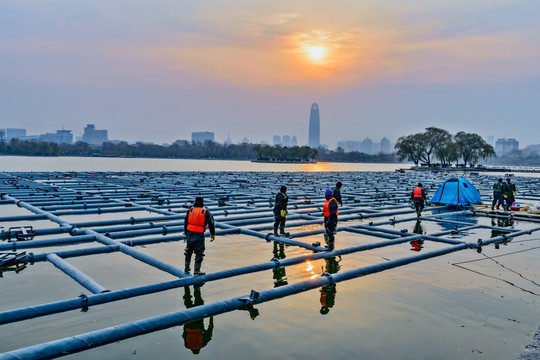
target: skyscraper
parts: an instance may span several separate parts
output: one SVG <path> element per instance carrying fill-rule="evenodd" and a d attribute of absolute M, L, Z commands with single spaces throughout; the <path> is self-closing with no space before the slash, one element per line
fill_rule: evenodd
<path fill-rule="evenodd" d="M 310 115 L 308 143 L 309 147 L 315 148 L 319 147 L 320 143 L 320 125 L 319 108 L 317 103 L 313 103 L 311 108 Z"/>

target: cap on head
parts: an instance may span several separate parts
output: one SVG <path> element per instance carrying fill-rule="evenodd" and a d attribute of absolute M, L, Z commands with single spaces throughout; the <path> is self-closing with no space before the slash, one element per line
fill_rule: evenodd
<path fill-rule="evenodd" d="M 418 187 L 423 187 L 422 183 L 418 183 Z"/>
<path fill-rule="evenodd" d="M 284 185 L 283 185 L 280 187 L 280 191 L 283 193 L 285 193 L 287 191 L 287 187 Z"/>
<path fill-rule="evenodd" d="M 325 196 L 330 195 L 334 194 L 333 193 L 331 189 L 326 189 L 325 192 Z"/>
<path fill-rule="evenodd" d="M 204 202 L 203 197 L 196 197 L 195 200 L 194 205 L 202 205 L 200 206 L 204 205 Z"/>
<path fill-rule="evenodd" d="M 342 186 L 342 182 L 338 181 L 336 184 L 336 187 L 339 188 Z"/>

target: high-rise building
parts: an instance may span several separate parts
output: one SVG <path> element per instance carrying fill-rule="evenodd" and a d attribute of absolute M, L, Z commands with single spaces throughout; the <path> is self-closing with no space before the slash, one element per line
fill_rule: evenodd
<path fill-rule="evenodd" d="M 214 133 L 212 132 L 192 132 L 192 144 L 203 144 L 208 141 L 213 142 L 214 142 Z"/>
<path fill-rule="evenodd" d="M 488 145 L 494 146 L 494 136 L 487 136 L 486 141 Z"/>
<path fill-rule="evenodd" d="M 361 152 L 362 152 L 366 154 L 372 154 L 373 149 L 373 143 L 371 139 L 367 138 L 363 140 L 361 146 Z"/>
<path fill-rule="evenodd" d="M 385 137 L 384 136 L 381 140 L 381 152 L 386 154 L 389 153 L 390 153 L 390 141 Z"/>
<path fill-rule="evenodd" d="M 83 137 L 82 138 L 83 142 L 85 142 L 92 145 L 102 145 L 103 143 L 108 141 L 108 134 L 107 130 L 96 130 L 94 124 L 87 124 L 87 125 L 84 129 Z"/>
<path fill-rule="evenodd" d="M 288 135 L 283 135 L 282 139 L 282 143 L 284 147 L 289 147 L 291 144 L 291 137 Z"/>
<path fill-rule="evenodd" d="M 26 129 L 16 128 L 7 128 L 6 131 L 6 140 L 9 140 L 13 138 L 18 138 L 25 137 L 26 135 Z"/>
<path fill-rule="evenodd" d="M 314 148 L 320 147 L 320 121 L 319 108 L 317 103 L 313 103 L 311 107 L 310 116 L 309 127 L 308 146 Z"/>
<path fill-rule="evenodd" d="M 293 135 L 291 139 L 291 146 L 297 146 L 298 142 L 297 143 L 297 139 L 295 135 Z"/>
<path fill-rule="evenodd" d="M 519 143 L 516 139 L 512 138 L 507 139 L 503 138 L 499 138 L 495 143 L 495 151 L 497 156 L 503 156 L 510 153 L 511 152 L 519 149 Z"/>
<path fill-rule="evenodd" d="M 280 145 L 282 144 L 281 137 L 280 135 L 274 135 L 273 138 L 273 145 Z"/>
<path fill-rule="evenodd" d="M 46 142 L 50 142 L 60 144 L 72 144 L 73 142 L 73 136 L 71 132 L 71 130 L 57 130 L 56 133 L 48 133 L 40 135 L 39 136 L 39 141 Z"/>

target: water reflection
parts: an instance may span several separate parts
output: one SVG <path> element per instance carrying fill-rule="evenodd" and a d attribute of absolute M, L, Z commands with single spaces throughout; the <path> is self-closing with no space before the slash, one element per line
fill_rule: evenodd
<path fill-rule="evenodd" d="M 514 223 L 513 219 L 503 218 L 491 219 L 491 220 L 491 225 L 494 226 L 501 228 L 508 227 L 513 227 Z M 492 229 L 491 231 L 491 235 L 490 237 L 492 238 L 510 233 L 510 231 L 499 230 L 497 229 Z M 498 249 L 500 244 L 501 243 L 495 243 L 495 248 Z M 512 240 L 510 239 L 503 242 L 501 242 L 505 245 L 510 241 Z"/>
<path fill-rule="evenodd" d="M 273 269 L 274 288 L 280 287 L 288 284 L 285 267 L 279 267 Z M 274 242 L 273 247 L 273 255 L 275 259 L 281 260 L 286 258 L 284 248 L 284 244 Z"/>
<path fill-rule="evenodd" d="M 329 313 L 330 309 L 335 305 L 336 292 L 337 293 L 336 283 L 332 283 L 322 287 L 320 291 L 320 301 L 321 305 L 320 314 L 324 315 Z M 331 274 L 337 273 L 340 269 L 341 256 L 337 257 L 330 257 L 325 259 L 325 272 Z"/>
<path fill-rule="evenodd" d="M 0 278 L 4 278 L 4 272 L 13 272 L 18 273 L 23 270 L 27 267 L 27 263 L 14 263 L 16 264 L 12 264 L 0 265 Z"/>
<path fill-rule="evenodd" d="M 204 319 L 197 320 L 184 325 L 183 332 L 184 343 L 185 347 L 191 350 L 193 354 L 198 354 L 202 348 L 204 348 L 210 341 L 212 337 L 214 325 L 213 321 L 213 317 L 209 317 L 209 326 L 206 328 L 204 323 Z M 183 298 L 186 309 L 193 307 L 199 306 L 204 304 L 201 294 L 201 289 L 202 285 L 195 285 L 193 298 L 189 286 L 184 287 L 185 293 Z"/>
<path fill-rule="evenodd" d="M 410 242 L 410 244 L 412 248 L 409 250 L 419 252 L 423 247 L 424 240 L 420 239 L 418 239 Z M 413 233 L 418 234 L 423 234 L 425 233 L 420 220 L 417 220 L 415 226 L 413 230 Z"/>

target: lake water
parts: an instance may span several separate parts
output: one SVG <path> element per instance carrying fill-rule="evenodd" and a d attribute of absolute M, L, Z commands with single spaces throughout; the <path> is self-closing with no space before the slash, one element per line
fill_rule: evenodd
<path fill-rule="evenodd" d="M 125 158 L 79 157 L 35 157 L 13 156 L 0 156 L 0 171 L 57 171 L 61 172 L 78 171 L 123 171 L 127 172 L 144 171 L 258 171 L 293 172 L 297 171 L 306 172 L 362 171 L 393 171 L 399 168 L 409 166 L 401 164 L 342 163 L 326 163 L 322 162 L 316 163 L 294 164 L 260 163 L 248 161 L 213 160 L 169 159 Z"/>
<path fill-rule="evenodd" d="M 253 319 L 247 311 L 237 311 L 216 316 L 203 322 L 206 333 L 204 345 L 198 354 L 187 348 L 184 326 L 178 326 L 67 356 L 68 359 L 277 359 L 427 359 L 516 359 L 540 324 L 540 280 L 538 276 L 539 236 L 537 232 L 519 238 L 498 249 L 489 245 L 480 253 L 470 249 L 306 292 L 258 305 L 259 315 Z M 176 289 L 93 307 L 87 312 L 73 311 L 0 326 L 0 353 L 27 346 L 181 310 L 195 303 L 211 303 L 249 293 L 319 277 L 325 272 L 340 272 L 416 254 L 415 244 L 406 244 L 347 255 L 339 259 L 312 261 L 274 271 L 269 270 L 208 283 L 199 288 Z M 136 159 L 0 157 L 2 171 L 202 171 L 321 172 L 310 175 L 309 180 L 324 183 L 325 172 L 344 172 L 345 194 L 361 196 L 374 176 L 354 172 L 391 171 L 404 166 L 399 164 L 265 164 L 239 161 Z M 89 292 L 58 271 L 52 264 L 46 262 L 31 265 L 19 272 L 6 272 L 0 279 L 0 312 L 74 297 Z M 221 235 L 207 247 L 203 269 L 209 273 L 269 261 L 272 257 L 287 258 L 310 254 L 308 250 L 293 246 L 280 246 L 246 235 Z M 173 280 L 173 276 L 145 265 L 121 253 L 70 258 L 68 262 L 111 290 L 122 289 Z M 183 267 L 183 242 L 176 241 L 136 247 L 142 252 L 179 267 Z M 412 220 L 383 228 L 430 234 L 448 229 L 448 224 Z M 71 222 L 151 216 L 146 210 L 120 214 L 66 215 L 62 217 Z M 336 248 L 345 248 L 378 240 L 373 237 L 343 231 L 336 235 Z M 517 221 L 506 222 L 475 216 L 477 224 L 526 229 L 536 228 L 535 224 Z M 456 239 L 490 238 L 493 234 L 488 228 L 456 235 Z M 12 204 L 0 206 L 0 217 L 30 213 Z M 33 250 L 37 253 L 88 247 L 90 243 Z M 292 233 L 321 229 L 320 224 L 286 228 Z M 420 253 L 441 248 L 441 244 L 426 241 Z M 307 243 L 322 242 L 321 234 L 298 239 Z M 51 222 L 40 220 L 31 223 L 36 228 L 52 228 Z M 371 220 L 351 220 L 346 225 L 366 224 Z M 4 228 L 25 223 L 0 223 Z M 39 239 L 59 237 L 50 235 Z"/>

